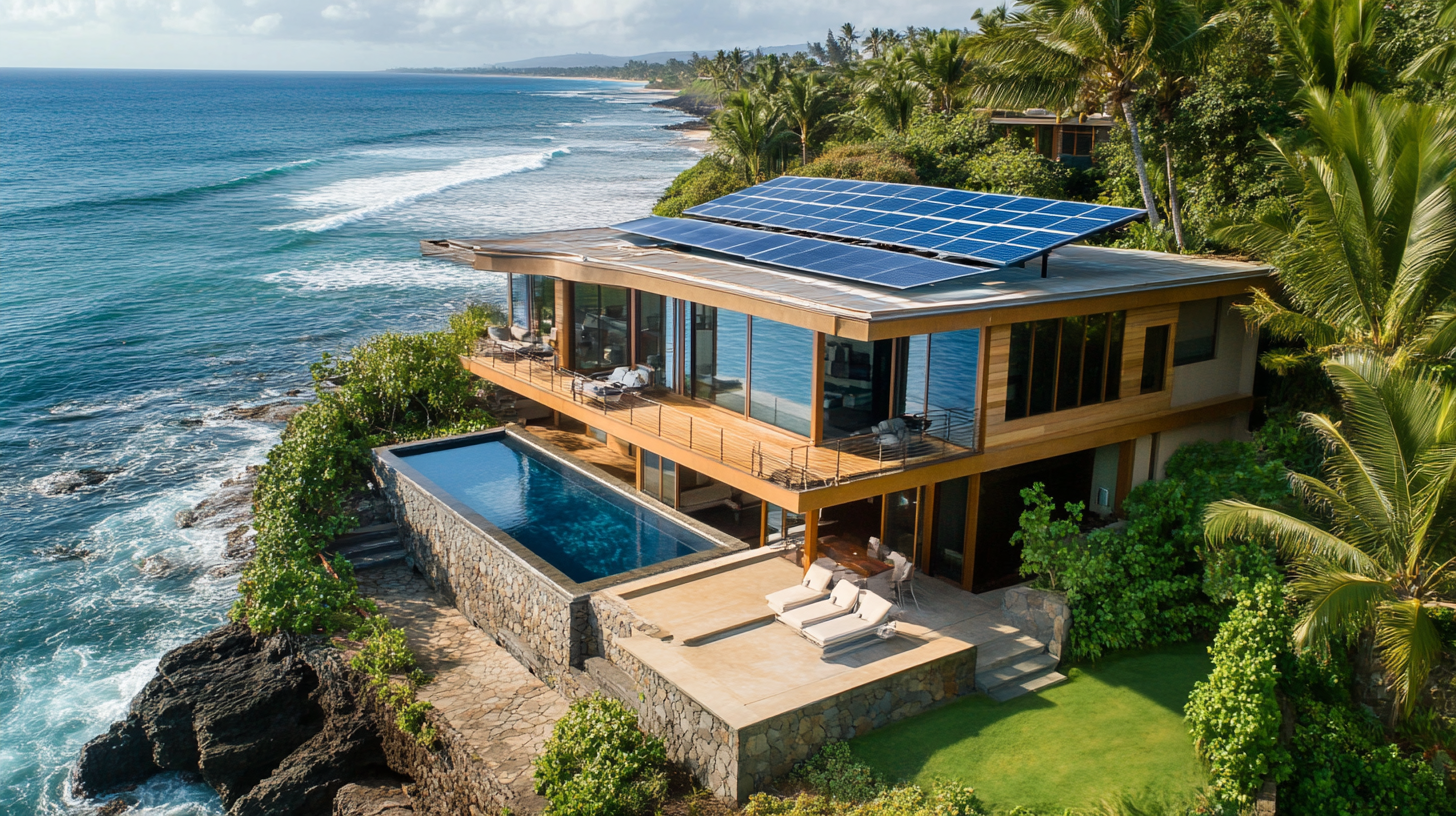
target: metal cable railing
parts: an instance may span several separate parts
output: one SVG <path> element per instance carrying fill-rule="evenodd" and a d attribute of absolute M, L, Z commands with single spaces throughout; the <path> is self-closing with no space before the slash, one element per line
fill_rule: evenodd
<path fill-rule="evenodd" d="M 795 490 L 804 490 L 882 474 L 945 458 L 972 453 L 975 449 L 975 411 L 942 409 L 903 418 L 905 426 L 902 434 L 865 433 L 828 441 L 821 445 L 786 446 L 756 439 L 637 392 L 600 387 L 605 384 L 556 366 L 555 354 L 514 349 L 482 340 L 476 343 L 471 360 L 598 411 L 601 415 L 627 424 L 755 477 Z"/>

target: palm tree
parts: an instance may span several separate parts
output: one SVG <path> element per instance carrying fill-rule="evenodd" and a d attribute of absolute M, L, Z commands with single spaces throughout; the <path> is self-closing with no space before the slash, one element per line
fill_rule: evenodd
<path fill-rule="evenodd" d="M 774 100 L 779 113 L 786 122 L 789 130 L 797 136 L 801 146 L 801 161 L 807 165 L 810 142 L 830 123 L 835 103 L 835 98 L 829 86 L 822 82 L 818 72 L 806 72 L 789 76 L 782 84 Z"/>
<path fill-rule="evenodd" d="M 1456 38 L 1451 38 L 1432 47 L 1418 56 L 1402 71 L 1400 78 L 1407 81 L 1420 78 L 1436 81 L 1444 79 L 1456 79 Z M 1456 27 L 1456 0 L 1446 0 L 1437 15 L 1436 25 L 1448 31 Z"/>
<path fill-rule="evenodd" d="M 965 89 L 976 75 L 976 64 L 971 55 L 971 39 L 956 31 L 944 31 L 909 54 L 910 63 L 914 68 L 919 82 L 927 89 L 931 109 L 946 113 L 954 110 L 965 94 Z"/>
<path fill-rule="evenodd" d="M 783 119 L 767 100 L 745 91 L 737 91 L 726 97 L 723 109 L 714 113 L 711 122 L 711 137 L 718 148 L 740 172 L 750 185 L 763 180 L 765 167 L 770 165 L 785 142 L 792 134 L 785 129 Z"/>
<path fill-rule="evenodd" d="M 1325 650 L 1371 633 L 1397 704 L 1392 717 L 1410 713 L 1421 697 L 1427 677 L 1445 648 L 1432 613 L 1456 608 L 1456 468 L 1456 391 L 1410 369 L 1396 369 L 1376 353 L 1362 350 L 1324 363 L 1341 397 L 1347 420 L 1338 424 L 1323 415 L 1304 414 L 1304 421 L 1328 448 L 1325 479 L 1291 472 L 1288 477 L 1309 518 L 1237 500 L 1213 502 L 1205 510 L 1205 537 L 1215 548 L 1233 539 L 1271 542 L 1292 566 L 1292 595 L 1304 603 L 1295 633 L 1297 648 Z"/>
<path fill-rule="evenodd" d="M 1456 287 L 1456 115 L 1449 109 L 1411 104 L 1356 86 L 1349 96 L 1313 89 L 1306 92 L 1305 129 L 1296 137 L 1274 141 L 1270 169 L 1291 192 L 1286 208 L 1265 213 L 1255 221 L 1222 229 L 1215 234 L 1275 264 L 1286 305 L 1259 291 L 1243 312 L 1249 321 L 1268 330 L 1275 339 L 1302 343 L 1308 350 L 1302 354 L 1265 359 L 1277 368 L 1357 345 L 1400 359 L 1451 356 L 1456 347 L 1456 319 L 1450 314 Z"/>
<path fill-rule="evenodd" d="M 1148 174 L 1134 104 L 1144 84 L 1152 79 L 1155 64 L 1151 55 L 1163 47 L 1171 32 L 1156 23 L 1173 15 L 1168 7 L 1180 5 L 1186 0 L 1028 0 L 1025 10 L 1013 13 L 993 36 L 984 36 L 983 55 L 997 65 L 1000 75 L 980 91 L 993 106 L 1022 107 L 1037 105 L 1065 111 L 1079 101 L 1097 108 L 1104 102 L 1122 111 L 1128 126 L 1134 162 L 1150 226 L 1158 228 L 1161 223 Z"/>
<path fill-rule="evenodd" d="M 914 70 L 910 60 L 910 50 L 904 45 L 895 45 L 880 60 L 872 60 L 867 64 L 856 85 L 858 107 L 878 132 L 902 133 L 909 128 L 915 112 L 924 102 L 925 94 L 922 87 L 913 77 Z"/>
<path fill-rule="evenodd" d="M 1348 92 L 1360 83 L 1372 84 L 1382 70 L 1377 55 L 1381 45 L 1380 21 L 1384 11 L 1384 0 L 1281 0 L 1270 4 L 1279 50 L 1277 65 L 1279 75 L 1287 85 L 1294 87 L 1321 88 L 1328 92 Z"/>
<path fill-rule="evenodd" d="M 866 51 L 871 59 L 878 59 L 882 52 L 894 41 L 887 35 L 887 31 L 873 26 L 865 36 L 864 41 Z"/>

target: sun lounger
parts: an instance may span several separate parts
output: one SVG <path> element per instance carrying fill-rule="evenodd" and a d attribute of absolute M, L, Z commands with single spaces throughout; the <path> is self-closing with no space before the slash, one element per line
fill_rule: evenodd
<path fill-rule="evenodd" d="M 860 591 L 856 584 L 842 579 L 834 588 L 828 599 L 787 610 L 776 617 L 779 621 L 798 631 L 802 631 L 806 627 L 852 613 L 859 598 Z"/>
<path fill-rule="evenodd" d="M 766 596 L 766 600 L 771 610 L 776 614 L 782 614 L 787 610 L 822 600 L 830 595 L 828 586 L 834 574 L 829 570 L 816 564 L 810 566 L 800 584 L 786 589 L 775 592 Z"/>
<path fill-rule="evenodd" d="M 891 602 L 869 591 L 862 591 L 858 608 L 854 614 L 839 617 L 802 629 L 803 636 L 811 642 L 824 649 L 861 638 L 873 636 L 877 629 L 887 622 L 893 606 Z"/>

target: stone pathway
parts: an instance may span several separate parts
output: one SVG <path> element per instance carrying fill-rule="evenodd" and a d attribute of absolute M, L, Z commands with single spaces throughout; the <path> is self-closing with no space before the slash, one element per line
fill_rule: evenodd
<path fill-rule="evenodd" d="M 424 580 L 402 562 L 359 573 L 360 589 L 377 603 L 393 624 L 405 628 L 409 644 L 426 672 L 434 676 L 434 681 L 420 689 L 418 699 L 427 700 L 470 744 L 470 754 L 480 759 L 495 777 L 527 801 L 536 799 L 531 790 L 532 761 L 538 756 L 555 722 L 567 712 L 567 701 L 533 675 L 487 635 L 431 590 Z"/>

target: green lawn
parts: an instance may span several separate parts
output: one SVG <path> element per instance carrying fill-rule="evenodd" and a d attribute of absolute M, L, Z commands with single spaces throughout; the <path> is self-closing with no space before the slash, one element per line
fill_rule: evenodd
<path fill-rule="evenodd" d="M 979 694 L 852 740 L 849 745 L 860 759 L 877 769 L 887 780 L 926 783 L 941 779 L 973 786 L 984 803 L 1001 810 L 1021 805 L 1049 811 L 1090 808 L 1128 795 L 1141 802 L 1173 803 L 1192 797 L 1207 781 L 1183 719 L 1183 707 L 1194 684 L 1206 678 L 1211 668 L 1204 643 L 1192 643 L 1105 658 L 1100 664 L 1084 666 L 1062 685 L 999 704 Z"/>

